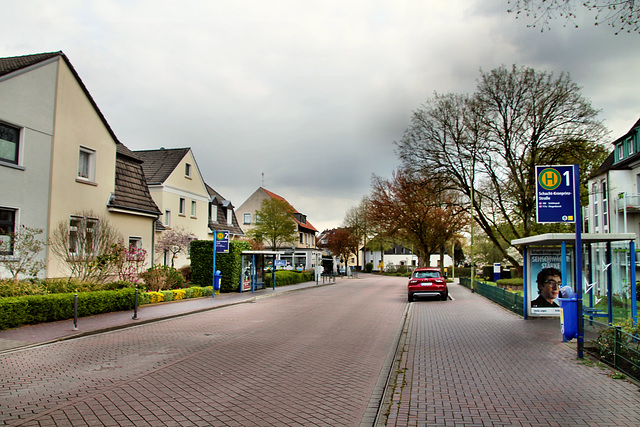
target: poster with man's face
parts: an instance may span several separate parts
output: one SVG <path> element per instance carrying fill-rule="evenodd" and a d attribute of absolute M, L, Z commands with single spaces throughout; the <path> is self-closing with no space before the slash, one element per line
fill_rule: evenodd
<path fill-rule="evenodd" d="M 573 257 L 569 250 L 566 254 L 566 278 L 560 277 L 562 269 L 561 260 L 561 248 L 534 248 L 530 250 L 530 262 L 528 286 L 529 306 L 530 314 L 536 316 L 560 316 L 560 309 L 557 300 L 560 288 L 566 285 L 572 286 Z M 544 272 L 540 285 L 537 280 L 539 273 Z"/>

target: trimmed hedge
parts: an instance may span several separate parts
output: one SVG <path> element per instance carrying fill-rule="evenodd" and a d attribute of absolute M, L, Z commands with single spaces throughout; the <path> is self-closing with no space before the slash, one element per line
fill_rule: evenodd
<path fill-rule="evenodd" d="M 276 281 L 275 285 L 276 287 L 289 285 L 306 282 L 313 281 L 315 280 L 315 276 L 313 272 L 289 270 L 276 270 Z M 265 286 L 269 288 L 272 284 L 272 277 L 271 273 L 265 273 Z"/>
<path fill-rule="evenodd" d="M 241 277 L 241 255 L 242 251 L 250 250 L 250 246 L 248 242 L 235 240 L 229 242 L 229 253 L 216 253 L 216 269 L 221 271 L 222 276 L 221 281 L 221 292 L 231 292 L 238 291 Z M 202 286 L 211 286 L 213 279 L 213 241 L 209 240 L 197 240 L 191 242 L 190 251 L 192 283 Z"/>
<path fill-rule="evenodd" d="M 72 319 L 74 315 L 74 293 L 61 293 L 63 294 L 32 295 L 17 297 L 0 298 L 0 330 L 7 329 L 27 324 L 33 324 Z M 135 288 L 125 288 L 117 290 L 88 292 L 78 292 L 78 317 L 83 317 L 110 312 L 134 310 Z M 212 288 L 208 286 L 158 292 L 138 292 L 138 304 L 142 305 L 188 298 L 196 298 L 211 295 Z"/>

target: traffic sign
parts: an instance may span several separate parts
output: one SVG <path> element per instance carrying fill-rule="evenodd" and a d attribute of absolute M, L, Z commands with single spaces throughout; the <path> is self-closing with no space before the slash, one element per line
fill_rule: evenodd
<path fill-rule="evenodd" d="M 576 223 L 575 203 L 574 196 L 579 189 L 573 179 L 573 165 L 562 165 L 560 166 L 536 166 L 536 210 L 538 223 Z"/>

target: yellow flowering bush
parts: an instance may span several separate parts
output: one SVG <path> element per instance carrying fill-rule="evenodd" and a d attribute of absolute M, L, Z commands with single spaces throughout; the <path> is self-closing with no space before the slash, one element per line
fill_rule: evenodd
<path fill-rule="evenodd" d="M 148 292 L 149 297 L 150 295 L 150 299 L 149 303 L 153 304 L 155 303 L 159 303 L 164 301 L 164 296 L 162 293 L 158 292 Z"/>
<path fill-rule="evenodd" d="M 172 289 L 173 296 L 173 300 L 181 300 L 185 298 L 186 291 L 183 289 L 174 289 L 173 291 Z"/>

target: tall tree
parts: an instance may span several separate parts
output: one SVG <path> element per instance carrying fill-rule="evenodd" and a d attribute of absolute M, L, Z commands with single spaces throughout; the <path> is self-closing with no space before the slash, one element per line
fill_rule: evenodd
<path fill-rule="evenodd" d="M 247 236 L 254 239 L 259 242 L 264 242 L 266 246 L 276 251 L 286 244 L 294 244 L 297 233 L 297 223 L 293 220 L 294 210 L 286 201 L 272 198 L 262 200 L 260 209 L 256 210 L 256 226 L 247 232 Z"/>
<path fill-rule="evenodd" d="M 339 228 L 328 234 L 328 239 L 327 246 L 331 253 L 343 260 L 345 267 L 345 273 L 348 266 L 348 260 L 350 255 L 353 254 L 357 256 L 359 245 L 359 239 L 350 229 L 344 228 Z"/>
<path fill-rule="evenodd" d="M 368 215 L 370 221 L 398 241 L 412 245 L 418 254 L 420 266 L 429 265 L 430 255 L 444 249 L 446 242 L 466 225 L 467 219 L 464 209 L 459 208 L 459 204 L 453 202 L 453 195 L 448 190 L 440 188 L 439 183 L 399 170 L 393 173 L 392 179 L 388 180 L 374 176 L 372 182 L 372 192 L 370 198 Z"/>
<path fill-rule="evenodd" d="M 346 212 L 344 220 L 344 226 L 350 230 L 352 234 L 356 237 L 359 243 L 365 248 L 372 233 L 372 229 L 367 217 L 367 210 L 369 201 L 367 196 L 364 196 L 358 205 L 351 208 Z M 359 262 L 358 251 L 356 251 L 357 266 L 359 266 Z"/>
<path fill-rule="evenodd" d="M 475 93 L 470 97 L 454 94 L 436 95 L 413 115 L 411 126 L 397 145 L 397 152 L 405 168 L 438 178 L 465 198 L 461 200 L 468 205 L 473 199 L 473 217 L 491 241 L 497 246 L 503 248 L 503 254 L 514 266 L 519 267 L 519 261 L 507 250 L 510 240 L 531 235 L 535 212 L 535 166 L 553 164 L 559 161 L 582 164 L 600 155 L 603 149 L 598 143 L 606 132 L 590 102 L 581 95 L 580 89 L 567 74 L 554 75 L 524 67 L 507 69 L 503 66 L 488 72 L 482 72 Z"/>
<path fill-rule="evenodd" d="M 508 11 L 516 14 L 516 18 L 524 13 L 527 18 L 533 19 L 532 27 L 541 26 L 542 30 L 550 28 L 550 21 L 556 19 L 565 20 L 565 25 L 570 22 L 577 27 L 575 20 L 577 16 L 577 7 L 583 7 L 588 10 L 596 12 L 595 25 L 605 23 L 615 29 L 615 34 L 625 31 L 629 33 L 640 33 L 640 3 L 635 0 L 582 0 L 578 1 L 572 0 L 508 0 L 508 4 L 513 5 Z"/>

